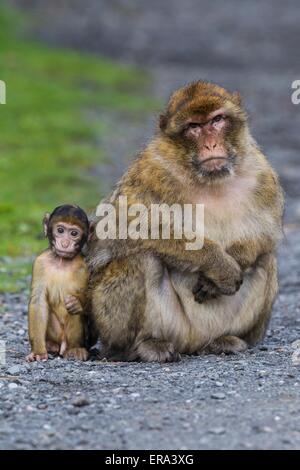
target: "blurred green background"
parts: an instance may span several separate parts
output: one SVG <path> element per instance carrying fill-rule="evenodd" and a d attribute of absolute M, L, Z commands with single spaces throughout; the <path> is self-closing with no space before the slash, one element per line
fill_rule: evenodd
<path fill-rule="evenodd" d="M 28 20 L 24 15 L 11 10 L 6 6 L 0 6 L 0 78 L 7 86 L 6 105 L 0 105 L 1 132 L 0 152 L 0 291 L 17 291 L 27 283 L 33 255 L 48 246 L 41 232 L 41 221 L 44 213 L 63 203 L 76 203 L 89 212 L 94 209 L 102 196 L 101 181 L 94 170 L 105 156 L 101 147 L 101 136 L 112 131 L 101 119 L 94 119 L 98 111 L 113 110 L 138 118 L 139 114 L 151 108 L 152 104 L 145 96 L 144 87 L 147 80 L 144 73 L 136 68 L 118 65 L 111 61 L 84 53 L 49 47 L 28 39 L 22 33 Z"/>
<path fill-rule="evenodd" d="M 299 8 L 297 0 L 288 0 L 288 6 L 277 0 L 262 5 L 258 0 L 246 3 L 235 0 L 212 2 L 208 0 L 173 0 L 142 2 L 127 0 L 11 0 L 0 3 L 0 79 L 7 83 L 7 104 L 0 106 L 1 131 L 0 150 L 0 291 L 12 292 L 28 286 L 33 256 L 48 245 L 41 233 L 41 220 L 45 212 L 62 203 L 77 203 L 90 213 L 127 167 L 130 160 L 153 133 L 155 116 L 172 91 L 189 81 L 201 79 L 213 81 L 231 90 L 240 92 L 249 115 L 253 135 L 280 175 L 286 195 L 285 223 L 292 227 L 300 225 L 299 107 L 291 102 L 291 85 L 299 76 L 299 65 L 293 47 L 299 36 Z"/>

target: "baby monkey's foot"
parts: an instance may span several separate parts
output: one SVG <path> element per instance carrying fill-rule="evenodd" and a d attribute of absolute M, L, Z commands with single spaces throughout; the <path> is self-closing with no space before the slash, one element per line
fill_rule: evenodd
<path fill-rule="evenodd" d="M 63 355 L 64 358 L 69 359 L 73 359 L 77 360 L 86 361 L 88 358 L 88 352 L 85 348 L 81 348 L 79 347 L 77 348 L 72 348 L 66 351 Z"/>
<path fill-rule="evenodd" d="M 194 298 L 196 302 L 201 303 L 203 303 L 209 300 L 214 299 L 222 295 L 219 289 L 213 282 L 206 278 L 202 275 L 199 275 L 197 282 L 193 289 Z"/>
<path fill-rule="evenodd" d="M 43 361 L 47 361 L 48 359 L 48 355 L 47 353 L 41 354 L 36 354 L 33 352 L 30 353 L 30 354 L 26 356 L 26 361 L 28 362 L 32 362 L 36 361 L 38 362 Z"/>

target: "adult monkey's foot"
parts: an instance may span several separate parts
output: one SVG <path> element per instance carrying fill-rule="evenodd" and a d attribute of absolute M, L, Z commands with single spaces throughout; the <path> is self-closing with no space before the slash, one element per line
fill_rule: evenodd
<path fill-rule="evenodd" d="M 73 359 L 77 360 L 86 361 L 88 358 L 88 351 L 84 348 L 79 348 L 81 347 L 77 348 L 72 348 L 68 350 L 64 353 L 63 357 L 67 359 Z"/>
<path fill-rule="evenodd" d="M 143 361 L 148 362 L 158 362 L 162 363 L 167 362 L 178 362 L 181 358 L 180 353 L 176 352 L 172 343 L 156 339 L 150 339 L 144 341 L 140 343 L 137 349 L 137 354 L 139 358 Z"/>
<path fill-rule="evenodd" d="M 227 335 L 228 336 L 223 336 L 215 340 L 206 348 L 205 347 L 205 352 L 216 354 L 220 354 L 224 353 L 227 354 L 237 354 L 246 351 L 249 345 L 243 340 L 235 336 Z"/>

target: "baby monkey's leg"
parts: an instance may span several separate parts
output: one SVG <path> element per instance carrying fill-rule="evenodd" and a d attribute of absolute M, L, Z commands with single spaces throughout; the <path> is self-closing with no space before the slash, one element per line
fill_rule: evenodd
<path fill-rule="evenodd" d="M 67 323 L 65 328 L 66 348 L 65 352 L 63 354 L 64 358 L 80 360 L 85 361 L 88 359 L 88 352 L 85 346 L 85 327 L 84 323 L 85 319 L 83 316 L 70 316 Z"/>

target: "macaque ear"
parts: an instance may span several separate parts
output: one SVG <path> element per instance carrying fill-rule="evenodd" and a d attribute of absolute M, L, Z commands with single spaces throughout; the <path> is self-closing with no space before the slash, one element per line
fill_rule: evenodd
<path fill-rule="evenodd" d="M 242 100 L 241 95 L 239 92 L 235 92 L 232 94 L 234 103 L 238 105 L 239 106 L 243 105 L 242 104 Z"/>
<path fill-rule="evenodd" d="M 50 213 L 46 212 L 48 213 L 45 213 L 43 220 L 43 226 L 44 236 L 47 237 L 48 235 L 48 230 L 50 215 Z"/>
<path fill-rule="evenodd" d="M 167 125 L 167 116 L 162 114 L 159 117 L 159 126 L 162 131 L 164 131 Z"/>

